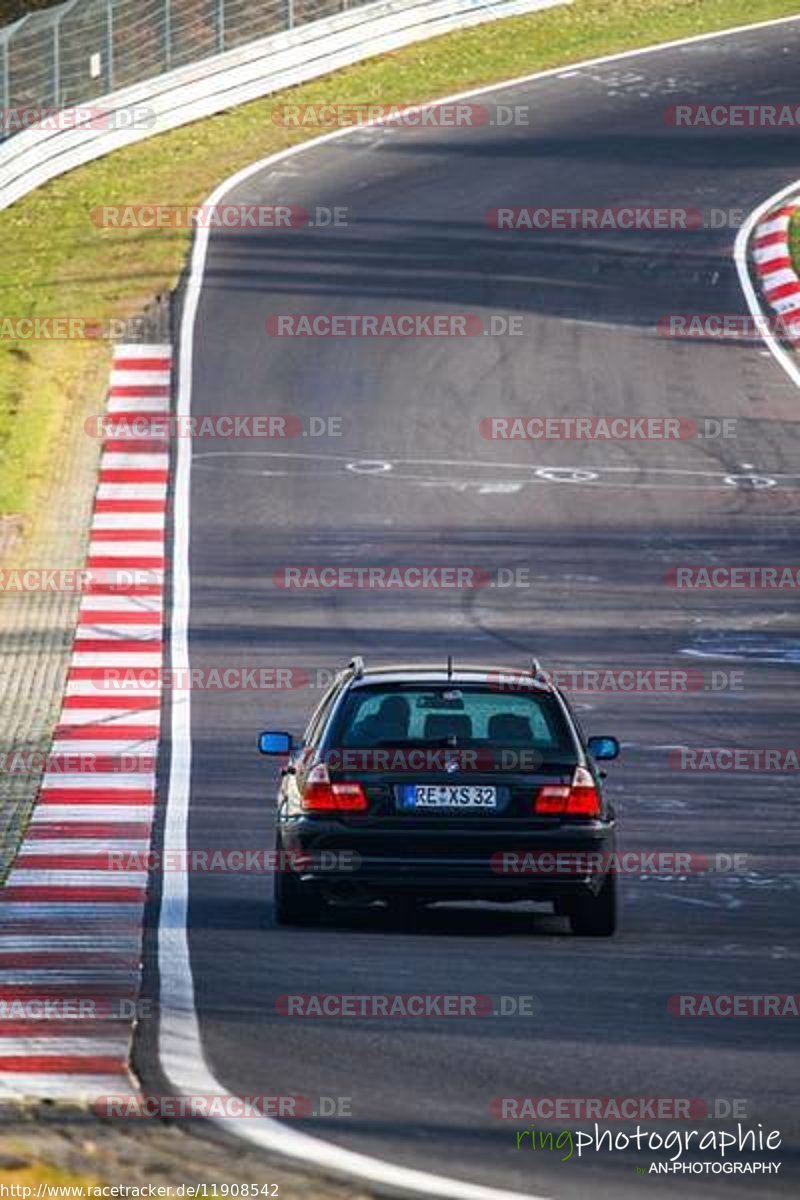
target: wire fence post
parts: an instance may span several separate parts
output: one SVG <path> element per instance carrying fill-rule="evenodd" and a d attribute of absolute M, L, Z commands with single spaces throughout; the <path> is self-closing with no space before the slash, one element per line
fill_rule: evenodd
<path fill-rule="evenodd" d="M 55 21 L 53 27 L 53 64 L 52 87 L 52 93 L 53 107 L 59 108 L 60 86 L 60 16 Z"/>
<path fill-rule="evenodd" d="M 217 11 L 217 49 L 219 53 L 224 52 L 225 46 L 225 0 L 218 0 Z"/>
<path fill-rule="evenodd" d="M 10 121 L 10 77 L 9 38 L 7 35 L 3 40 L 3 116 L 2 129 L 5 130 L 9 127 Z"/>
<path fill-rule="evenodd" d="M 6 105 L 7 120 L 10 113 L 11 101 L 14 95 L 13 87 L 11 55 L 13 38 L 23 29 L 30 19 L 30 13 L 8 27 L 5 42 Z M 38 96 L 31 100 L 31 104 L 40 107 L 45 107 L 44 97 Z M 24 93 L 26 82 L 23 72 L 22 87 Z"/>
<path fill-rule="evenodd" d="M 165 68 L 169 69 L 171 65 L 172 17 L 171 0 L 165 0 L 164 27 L 165 25 Z"/>
<path fill-rule="evenodd" d="M 107 0 L 107 23 L 106 36 L 107 44 L 106 48 L 107 68 L 108 90 L 113 92 L 114 84 L 114 32 L 113 9 L 113 0 Z"/>

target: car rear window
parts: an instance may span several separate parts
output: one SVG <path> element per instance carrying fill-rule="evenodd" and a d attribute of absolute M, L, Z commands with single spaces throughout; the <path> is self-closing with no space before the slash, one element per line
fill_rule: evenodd
<path fill-rule="evenodd" d="M 344 748 L 388 746 L 412 744 L 488 747 L 532 746 L 544 754 L 576 751 L 573 739 L 560 707 L 551 695 L 531 692 L 506 692 L 480 687 L 441 684 L 392 687 L 359 687 L 349 693 L 337 717 L 331 743 Z"/>

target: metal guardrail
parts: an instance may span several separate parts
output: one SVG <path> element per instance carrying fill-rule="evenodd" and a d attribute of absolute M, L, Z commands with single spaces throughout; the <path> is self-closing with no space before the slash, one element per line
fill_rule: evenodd
<path fill-rule="evenodd" d="M 38 113 L 86 104 L 109 93 L 273 34 L 368 4 L 369 0 L 138 0 L 70 0 L 53 8 L 33 13 L 0 30 L 0 140 L 24 129 Z"/>
<path fill-rule="evenodd" d="M 373 0 L 369 3 L 350 4 L 344 11 L 242 45 L 95 98 L 91 107 L 102 113 L 102 119 L 70 125 L 59 119 L 33 126 L 0 143 L 0 211 L 39 186 L 79 166 L 134 143 L 360 61 L 439 34 L 507 16 L 520 15 L 553 6 L 569 4 L 572 0 Z M 425 97 L 408 97 L 409 103 Z"/>

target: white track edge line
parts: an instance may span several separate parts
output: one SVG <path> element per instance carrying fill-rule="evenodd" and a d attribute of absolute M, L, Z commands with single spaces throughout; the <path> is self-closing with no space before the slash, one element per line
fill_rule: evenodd
<path fill-rule="evenodd" d="M 739 230 L 734 244 L 734 259 L 741 287 L 751 314 L 756 320 L 760 334 L 770 353 L 796 386 L 800 388 L 800 368 L 792 355 L 780 343 L 768 326 L 770 315 L 760 303 L 748 266 L 748 251 L 752 234 L 762 217 L 776 206 L 800 191 L 800 180 L 796 180 L 778 191 L 764 201 L 751 212 Z"/>

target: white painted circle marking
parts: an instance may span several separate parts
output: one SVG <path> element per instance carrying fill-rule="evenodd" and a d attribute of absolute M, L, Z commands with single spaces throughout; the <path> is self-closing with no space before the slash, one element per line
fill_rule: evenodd
<path fill-rule="evenodd" d="M 536 476 L 553 482 L 580 483 L 591 482 L 598 479 L 598 473 L 590 470 L 575 468 L 546 467 L 536 469 Z"/>
<path fill-rule="evenodd" d="M 393 467 L 391 463 L 380 460 L 362 460 L 347 464 L 347 470 L 351 471 L 358 474 L 380 474 L 392 471 Z"/>
<path fill-rule="evenodd" d="M 777 481 L 773 478 L 768 476 L 741 474 L 733 474 L 724 477 L 724 483 L 729 486 L 739 488 L 743 487 L 747 490 L 764 490 L 770 488 L 775 487 Z"/>

